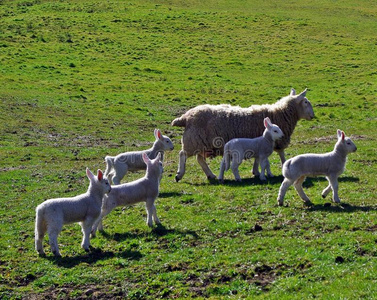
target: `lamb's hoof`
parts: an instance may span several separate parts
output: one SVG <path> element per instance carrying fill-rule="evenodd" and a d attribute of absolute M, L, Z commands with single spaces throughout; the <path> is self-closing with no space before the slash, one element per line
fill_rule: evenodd
<path fill-rule="evenodd" d="M 88 252 L 86 253 L 90 252 L 90 249 L 89 248 L 84 248 L 85 252 Z"/>
<path fill-rule="evenodd" d="M 313 204 L 310 200 L 308 201 L 304 201 L 304 205 L 308 207 L 314 206 L 313 205 Z"/>
<path fill-rule="evenodd" d="M 224 180 L 222 179 L 218 179 L 218 181 L 220 184 L 224 184 Z"/>
<path fill-rule="evenodd" d="M 57 258 L 61 258 L 62 257 L 60 253 L 55 251 L 54 250 L 53 255 Z"/>
<path fill-rule="evenodd" d="M 324 200 L 326 197 L 326 196 L 327 195 L 323 194 L 321 195 Z"/>
<path fill-rule="evenodd" d="M 181 178 L 180 179 L 178 175 L 175 176 L 175 181 L 178 182 L 182 179 Z"/>
<path fill-rule="evenodd" d="M 278 198 L 277 202 L 278 206 L 283 206 L 283 200 L 279 200 Z"/>

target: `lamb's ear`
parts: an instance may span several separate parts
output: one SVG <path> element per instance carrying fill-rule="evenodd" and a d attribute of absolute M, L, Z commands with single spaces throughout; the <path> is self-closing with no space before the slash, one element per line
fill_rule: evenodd
<path fill-rule="evenodd" d="M 99 168 L 97 172 L 97 177 L 100 182 L 103 178 L 103 174 L 101 170 Z"/>
<path fill-rule="evenodd" d="M 154 134 L 156 139 L 161 139 L 162 137 L 161 131 L 159 129 L 155 129 Z"/>
<path fill-rule="evenodd" d="M 269 128 L 271 126 L 271 122 L 269 118 L 270 117 L 266 117 L 264 120 L 264 124 L 265 128 Z"/>
<path fill-rule="evenodd" d="M 291 88 L 290 96 L 295 96 L 296 94 L 296 92 L 294 88 Z"/>
<path fill-rule="evenodd" d="M 93 174 L 89 169 L 90 168 L 86 168 L 86 172 L 87 176 L 88 177 L 90 181 L 94 181 L 95 178 Z"/>
<path fill-rule="evenodd" d="M 344 142 L 345 136 L 345 134 L 343 130 L 341 133 L 342 142 L 343 140 Z"/>
<path fill-rule="evenodd" d="M 342 135 L 342 131 L 339 129 L 337 129 L 337 138 L 340 139 Z"/>
<path fill-rule="evenodd" d="M 143 160 L 147 166 L 150 162 L 150 160 L 147 154 L 145 153 L 147 152 L 143 152 L 142 155 Z"/>

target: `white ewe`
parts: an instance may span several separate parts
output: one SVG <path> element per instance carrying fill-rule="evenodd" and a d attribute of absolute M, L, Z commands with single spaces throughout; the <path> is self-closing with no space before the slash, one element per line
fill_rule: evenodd
<path fill-rule="evenodd" d="M 338 177 L 343 173 L 346 162 L 346 158 L 348 154 L 357 150 L 356 146 L 350 138 L 346 137 L 343 131 L 337 130 L 337 134 L 338 140 L 332 152 L 321 154 L 307 154 L 299 155 L 288 160 L 284 163 L 282 171 L 283 175 L 285 178 L 279 190 L 278 199 L 278 205 L 282 206 L 285 194 L 288 188 L 293 184 L 297 192 L 306 204 L 312 204 L 303 190 L 302 184 L 307 176 L 325 175 L 330 184 L 323 190 L 322 195 L 323 199 L 332 189 L 333 193 L 333 201 L 339 204 L 340 200 L 338 194 Z"/>
<path fill-rule="evenodd" d="M 172 121 L 172 126 L 178 126 L 185 127 L 182 139 L 182 149 L 179 154 L 179 165 L 176 178 L 177 182 L 184 176 L 185 170 L 186 158 L 197 155 L 197 160 L 209 180 L 216 177 L 209 168 L 206 162 L 206 157 L 212 157 L 223 154 L 223 150 L 225 143 L 234 138 L 253 138 L 261 136 L 264 130 L 263 121 L 264 117 L 269 117 L 273 123 L 278 125 L 284 134 L 283 138 L 275 143 L 275 149 L 278 153 L 283 164 L 285 160 L 284 149 L 289 146 L 290 138 L 299 119 L 311 120 L 314 116 L 313 107 L 306 97 L 306 90 L 297 96 L 294 89 L 292 89 L 290 95 L 271 105 L 254 105 L 248 108 L 244 108 L 227 105 L 201 105 L 189 110 L 182 116 Z"/>
<path fill-rule="evenodd" d="M 79 222 L 82 228 L 83 238 L 81 246 L 87 251 L 89 251 L 90 241 L 90 234 L 92 226 L 100 214 L 101 210 L 103 196 L 111 191 L 111 187 L 107 178 L 103 177 L 102 171 L 98 169 L 97 176 L 94 176 L 89 169 L 86 169 L 86 174 L 90 181 L 89 187 L 86 193 L 70 198 L 61 198 L 48 200 L 37 206 L 36 211 L 35 236 L 35 245 L 36 249 L 40 255 L 44 255 L 43 245 L 43 241 L 46 231 L 49 236 L 49 242 L 52 251 L 55 256 L 60 256 L 57 238 L 62 229 L 63 224 Z"/>
<path fill-rule="evenodd" d="M 275 142 L 277 140 L 283 137 L 283 133 L 277 125 L 271 123 L 270 119 L 268 117 L 263 120 L 265 128 L 263 136 L 252 139 L 240 138 L 233 139 L 226 143 L 224 147 L 224 156 L 220 168 L 220 173 L 218 178 L 221 183 L 223 181 L 224 171 L 229 169 L 230 165 L 230 161 L 232 162 L 231 167 L 233 173 L 236 181 L 241 181 L 241 178 L 239 174 L 238 168 L 244 159 L 255 158 L 256 164 L 254 163 L 253 174 L 260 177 L 260 180 L 266 180 L 265 174 L 266 168 L 268 177 L 273 177 L 270 168 L 268 157 L 272 154 Z M 259 163 L 261 166 L 261 173 L 259 173 L 258 167 Z"/>
<path fill-rule="evenodd" d="M 102 231 L 103 230 L 102 219 L 114 209 L 115 207 L 132 205 L 141 202 L 146 202 L 147 218 L 147 223 L 151 228 L 153 225 L 152 216 L 155 224 L 160 224 L 160 221 L 157 216 L 156 212 L 156 208 L 154 204 L 159 192 L 159 185 L 163 170 L 160 152 L 154 160 L 150 160 L 146 153 L 143 153 L 142 156 L 147 168 L 145 176 L 135 181 L 115 186 L 113 186 L 111 193 L 104 197 L 100 216 L 93 226 L 92 231 L 92 236 L 95 236 L 97 228 Z"/>
<path fill-rule="evenodd" d="M 161 153 L 161 159 L 163 159 L 163 154 L 165 150 L 173 150 L 174 148 L 173 144 L 169 137 L 162 135 L 160 130 L 156 129 L 154 130 L 155 142 L 151 148 L 143 151 L 136 151 L 123 153 L 116 156 L 105 156 L 106 165 L 105 176 L 112 174 L 112 180 L 114 185 L 118 185 L 122 179 L 128 171 L 132 171 L 145 170 L 146 166 L 142 158 L 142 153 L 146 153 L 150 159 L 154 159 L 158 153 Z"/>

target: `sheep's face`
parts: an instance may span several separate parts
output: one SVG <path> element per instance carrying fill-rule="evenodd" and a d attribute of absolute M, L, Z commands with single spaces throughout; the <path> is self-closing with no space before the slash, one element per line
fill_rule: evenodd
<path fill-rule="evenodd" d="M 299 102 L 299 115 L 300 119 L 311 120 L 314 118 L 314 113 L 313 108 L 309 100 L 305 97 L 303 97 Z"/>
<path fill-rule="evenodd" d="M 164 146 L 164 150 L 170 150 L 170 151 L 174 149 L 174 146 L 172 142 L 169 137 L 165 136 L 163 136 L 163 140 L 162 141 Z"/>

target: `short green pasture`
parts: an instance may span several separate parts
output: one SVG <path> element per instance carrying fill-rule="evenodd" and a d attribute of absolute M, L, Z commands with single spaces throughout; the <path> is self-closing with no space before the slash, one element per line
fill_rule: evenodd
<path fill-rule="evenodd" d="M 114 299 L 198 298 L 305 299 L 372 299 L 377 293 L 377 201 L 376 168 L 377 80 L 376 61 L 377 3 L 363 0 L 325 1 L 262 1 L 134 0 L 124 1 L 76 0 L 58 1 L 36 0 L 2 0 L 0 4 L 0 200 L 0 299 L 52 299 L 83 298 Z M 241 164 L 242 183 L 234 183 L 232 173 L 227 171 L 225 184 L 209 183 L 194 158 L 187 160 L 187 172 L 180 183 L 174 182 L 182 129 L 170 126 L 171 121 L 191 107 L 206 103 L 227 103 L 246 107 L 252 104 L 273 103 L 290 92 L 292 86 L 299 92 L 306 88 L 316 116 L 312 121 L 299 121 L 286 157 L 308 152 L 324 152 L 332 150 L 338 128 L 353 138 L 359 150 L 349 156 L 346 169 L 340 180 L 341 206 L 319 196 L 327 183 L 324 178 L 308 178 L 303 186 L 314 205 L 306 208 L 292 188 L 287 192 L 285 207 L 277 207 L 276 199 L 281 180 L 280 163 L 276 154 L 271 155 L 272 172 L 278 176 L 264 183 L 251 176 L 251 161 Z M 166 153 L 165 168 L 156 209 L 164 226 L 149 229 L 145 223 L 146 212 L 143 205 L 116 209 L 104 220 L 105 232 L 91 240 L 93 249 L 89 254 L 80 248 L 81 233 L 78 224 L 65 226 L 59 238 L 62 259 L 54 258 L 45 239 L 47 257 L 39 257 L 34 249 L 34 222 L 36 206 L 49 198 L 74 196 L 87 190 L 86 166 L 93 170 L 105 168 L 104 157 L 126 151 L 148 148 L 153 141 L 153 128 L 159 128 L 172 139 L 176 146 L 174 151 Z M 211 169 L 218 173 L 220 157 L 210 160 Z M 127 174 L 126 181 L 142 177 L 143 172 Z"/>

